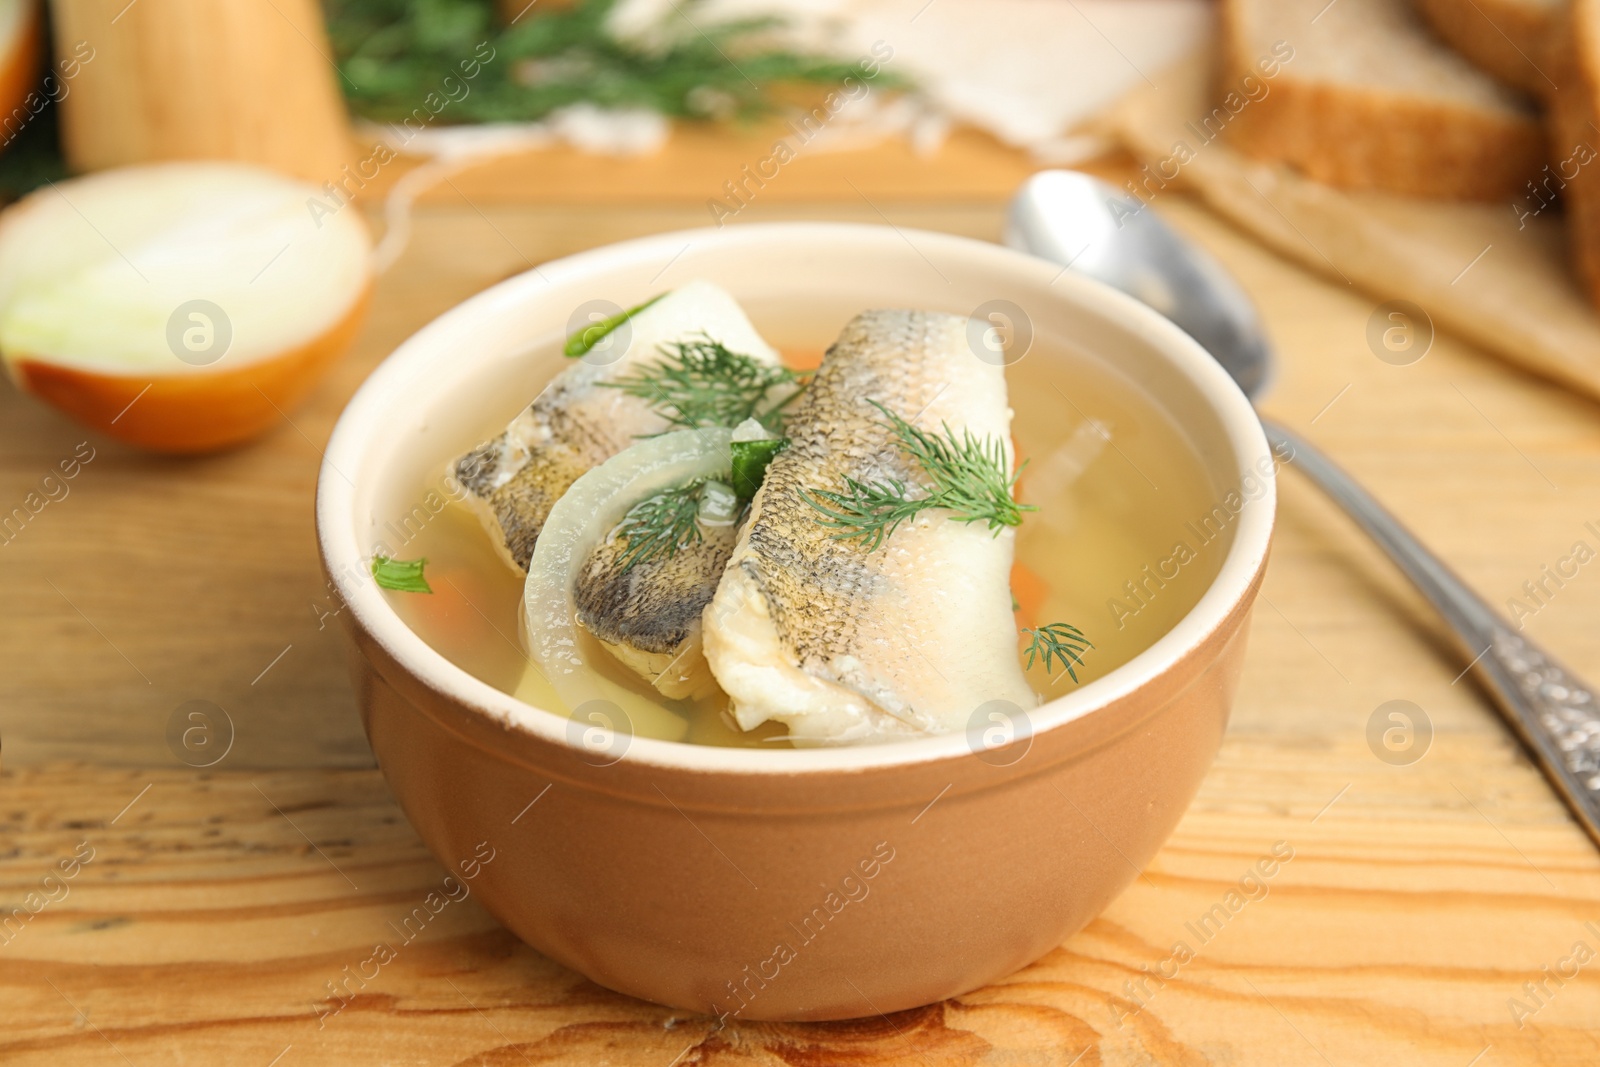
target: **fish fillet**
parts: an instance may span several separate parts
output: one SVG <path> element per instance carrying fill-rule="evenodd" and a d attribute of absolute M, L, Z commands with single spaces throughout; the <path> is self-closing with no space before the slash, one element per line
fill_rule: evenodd
<path fill-rule="evenodd" d="M 922 311 L 880 310 L 860 314 L 846 327 L 787 421 L 790 445 L 773 460 L 715 596 L 703 615 L 705 654 L 742 730 L 772 719 L 787 723 L 794 743 L 811 745 L 865 742 L 965 729 L 977 711 L 994 700 L 1029 709 L 1038 703 L 1017 660 L 1017 634 L 1009 591 L 1014 531 L 954 521 L 945 510 L 925 510 L 906 522 L 877 549 L 835 539 L 800 491 L 841 490 L 846 477 L 926 485 L 926 477 L 898 447 L 896 435 L 869 401 L 876 401 L 922 428 L 936 431 L 942 425 L 1005 441 L 1009 463 L 1009 406 L 1002 368 L 976 357 L 967 342 L 967 318 Z"/>
<path fill-rule="evenodd" d="M 610 363 L 586 358 L 572 362 L 500 435 L 456 459 L 450 467 L 505 560 L 525 573 L 540 531 L 555 501 L 582 475 L 642 437 L 667 431 L 670 423 L 641 399 L 602 385 L 660 361 L 663 346 L 695 340 L 704 335 L 768 365 L 778 366 L 779 354 L 761 338 L 732 296 L 711 282 L 692 281 L 666 295 L 628 320 L 632 337 L 625 351 Z"/>
<path fill-rule="evenodd" d="M 574 586 L 578 620 L 615 656 L 670 699 L 687 699 L 715 690 L 701 650 L 701 613 L 714 593 L 735 544 L 736 527 L 702 527 L 700 540 L 672 554 L 623 569 L 621 562 L 629 547 L 625 538 L 609 538 L 592 553 Z"/>

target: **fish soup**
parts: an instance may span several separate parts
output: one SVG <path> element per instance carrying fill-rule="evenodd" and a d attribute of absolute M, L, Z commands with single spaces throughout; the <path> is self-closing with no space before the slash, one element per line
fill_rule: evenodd
<path fill-rule="evenodd" d="M 1106 362 L 1056 338 L 1041 336 L 1003 371 L 1012 411 L 1011 441 L 1020 470 L 1014 496 L 1026 510 L 1014 532 L 1015 556 L 1008 583 L 1015 628 L 1016 668 L 1042 704 L 1116 669 L 1155 642 L 1193 607 L 1219 570 L 1232 534 L 1229 512 L 1181 430 L 1141 388 Z M 529 654 L 524 611 L 524 576 L 495 542 L 459 481 L 448 475 L 453 458 L 502 433 L 510 419 L 573 362 L 562 354 L 566 338 L 550 338 L 485 368 L 475 396 L 450 398 L 450 413 L 419 435 L 403 459 L 407 473 L 390 516 L 375 515 L 373 549 L 402 560 L 424 559 L 431 595 L 389 590 L 385 595 L 403 621 L 442 655 L 491 686 L 559 715 L 573 711 Z M 669 698 L 581 626 L 575 628 L 582 660 L 626 706 L 634 731 L 641 735 L 704 744 L 768 748 L 789 746 L 789 728 L 774 719 L 742 731 L 720 687 Z M 756 327 L 790 369 L 815 369 L 848 313 L 831 320 L 760 307 L 746 309 Z M 1054 657 L 1028 632 L 1063 623 L 1076 628 L 1084 638 L 1073 659 Z"/>

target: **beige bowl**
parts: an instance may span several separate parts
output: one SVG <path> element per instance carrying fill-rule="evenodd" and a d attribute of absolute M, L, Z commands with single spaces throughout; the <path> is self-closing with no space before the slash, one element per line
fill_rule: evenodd
<path fill-rule="evenodd" d="M 1244 653 L 1246 620 L 1265 567 L 1275 507 L 1269 448 L 1245 397 L 1198 345 L 1151 310 L 1101 285 L 1006 249 L 958 237 L 869 226 L 795 223 L 676 233 L 618 244 L 549 264 L 495 286 L 441 317 L 403 344 L 360 389 L 335 428 L 320 481 L 316 516 L 325 567 L 346 596 L 365 731 L 390 785 L 432 853 L 525 942 L 606 987 L 675 1007 L 744 1019 L 825 1020 L 896 1011 L 964 993 L 1031 963 L 1085 925 L 1137 875 L 1181 817 L 1220 743 Z M 923 307 L 965 314 L 996 298 L 1022 307 L 1038 333 L 1106 357 L 1145 387 L 1187 433 L 1213 481 L 1239 505 L 1220 571 L 1195 607 L 1168 633 L 1125 665 L 1028 714 L 1029 736 L 997 754 L 961 733 L 881 746 L 815 750 L 726 749 L 633 738 L 617 761 L 589 746 L 568 718 L 530 707 L 456 668 L 403 624 L 365 573 L 382 524 L 408 511 L 418 463 L 483 424 L 486 403 L 513 412 L 536 388 L 526 354 L 565 335 L 575 308 L 598 298 L 626 306 L 696 276 L 726 286 L 757 318 L 814 314 L 820 347 L 853 312 L 869 307 Z"/>

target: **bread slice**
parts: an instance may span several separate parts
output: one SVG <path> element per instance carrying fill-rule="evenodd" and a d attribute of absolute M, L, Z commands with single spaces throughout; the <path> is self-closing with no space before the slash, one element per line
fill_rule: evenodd
<path fill-rule="evenodd" d="M 1592 303 L 1600 307 L 1600 0 L 1573 0 L 1567 18 L 1559 25 L 1551 40 L 1552 74 L 1560 88 L 1550 99 L 1551 164 L 1527 199 L 1526 210 L 1533 211 L 1558 194 L 1565 200 L 1569 256 Z"/>
<path fill-rule="evenodd" d="M 1600 317 L 1564 261 L 1563 220 L 1553 208 L 1521 219 L 1503 204 L 1430 200 L 1337 190 L 1294 173 L 1289 167 L 1252 162 L 1221 143 L 1199 150 L 1180 170 L 1184 188 L 1199 193 L 1211 209 L 1289 260 L 1325 276 L 1341 288 L 1352 283 L 1378 301 L 1406 300 L 1425 308 L 1435 326 L 1518 368 L 1540 374 L 1600 402 Z M 1187 125 L 1213 96 L 1217 73 L 1205 57 L 1194 55 L 1163 72 L 1156 84 L 1139 87 L 1107 113 L 1108 126 L 1154 176 L 1172 173 L 1174 143 L 1195 138 Z M 1135 190 L 1141 202 L 1158 189 Z"/>
<path fill-rule="evenodd" d="M 1565 18 L 1569 0 L 1414 0 L 1417 9 L 1436 34 L 1470 61 L 1506 85 L 1542 98 L 1548 96 L 1556 87 L 1549 48 L 1555 32 Z"/>
<path fill-rule="evenodd" d="M 1544 133 L 1530 103 L 1497 83 L 1433 37 L 1404 0 L 1224 0 L 1222 106 L 1203 125 L 1224 125 L 1234 144 L 1249 155 L 1293 164 L 1312 178 L 1330 185 L 1450 199 L 1491 200 L 1515 197 L 1544 164 Z"/>

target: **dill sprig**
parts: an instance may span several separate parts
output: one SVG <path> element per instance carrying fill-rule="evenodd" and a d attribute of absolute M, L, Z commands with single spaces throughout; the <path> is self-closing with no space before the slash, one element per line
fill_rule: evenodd
<path fill-rule="evenodd" d="M 701 540 L 701 532 L 697 521 L 703 478 L 681 486 L 668 488 L 635 504 L 616 527 L 615 534 L 626 541 L 626 551 L 621 560 L 621 569 L 626 571 L 639 564 L 666 557 Z"/>
<path fill-rule="evenodd" d="M 874 482 L 863 482 L 847 476 L 845 492 L 799 490 L 803 499 L 824 518 L 817 520 L 822 525 L 838 529 L 835 540 L 861 540 L 867 552 L 873 551 L 905 521 L 933 504 L 930 497 L 912 498 L 903 482 L 891 479 Z"/>
<path fill-rule="evenodd" d="M 800 490 L 803 499 L 822 516 L 820 524 L 839 530 L 832 536 L 839 540 L 859 540 L 867 551 L 873 551 L 905 521 L 922 511 L 935 508 L 950 510 L 956 522 L 984 522 L 996 535 L 1003 527 L 1020 525 L 1023 513 L 1037 508 L 1016 503 L 1012 491 L 1021 470 L 1010 474 L 1003 441 L 997 437 L 979 438 L 964 428 L 959 437 L 948 425 L 942 425 L 942 435 L 919 429 L 877 401 L 868 401 L 884 415 L 901 448 L 926 474 L 933 485 L 915 496 L 912 488 L 893 478 L 868 482 L 846 477 L 844 492 Z"/>
<path fill-rule="evenodd" d="M 748 355 L 732 351 L 704 333 L 699 338 L 662 346 L 663 360 L 603 384 L 644 400 L 674 427 L 693 428 L 714 426 L 733 427 L 753 417 L 769 428 L 779 420 L 781 411 L 801 390 L 802 375 L 785 368 L 767 365 Z M 768 406 L 769 391 L 791 382 L 797 387 L 776 403 Z"/>
<path fill-rule="evenodd" d="M 888 420 L 900 440 L 902 449 L 919 464 L 934 482 L 933 505 L 955 511 L 954 519 L 965 522 L 984 521 L 996 534 L 1003 526 L 1020 526 L 1023 511 L 1036 508 L 1017 504 L 1013 496 L 1013 487 L 1021 472 L 1009 473 L 1004 443 L 998 436 L 979 438 L 964 428 L 959 439 L 947 424 L 942 424 L 942 437 L 917 428 L 876 401 L 870 401 Z"/>
<path fill-rule="evenodd" d="M 1057 659 L 1074 682 L 1078 681 L 1074 668 L 1083 663 L 1083 652 L 1094 647 L 1079 629 L 1069 624 L 1057 622 L 1034 628 L 1023 628 L 1022 633 L 1031 635 L 1031 642 L 1026 649 L 1027 667 L 1032 668 L 1037 657 L 1042 657 L 1047 674 L 1051 672 L 1053 659 Z"/>

